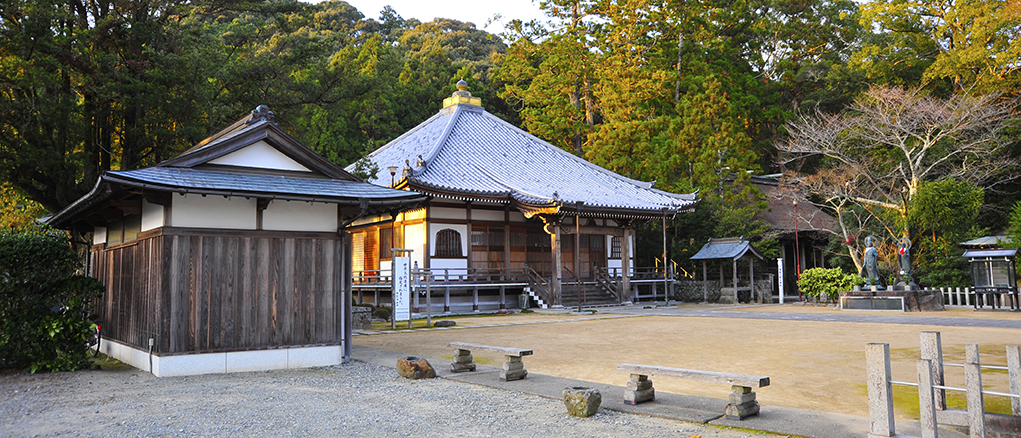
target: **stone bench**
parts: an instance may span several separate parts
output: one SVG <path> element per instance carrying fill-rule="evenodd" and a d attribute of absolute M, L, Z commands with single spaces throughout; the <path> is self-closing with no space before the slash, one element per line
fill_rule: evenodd
<path fill-rule="evenodd" d="M 656 399 L 650 376 L 661 376 L 716 383 L 732 384 L 732 392 L 729 397 L 729 403 L 725 410 L 726 419 L 740 420 L 759 413 L 759 405 L 755 399 L 755 392 L 751 389 L 769 386 L 769 377 L 743 375 L 655 366 L 628 364 L 619 364 L 616 370 L 630 373 L 630 379 L 624 392 L 624 402 L 632 405 Z"/>
<path fill-rule="evenodd" d="M 505 360 L 500 375 L 501 379 L 507 381 L 517 380 L 526 378 L 527 370 L 523 367 L 522 356 L 532 355 L 534 351 L 524 349 L 483 345 L 459 342 L 452 342 L 447 345 L 455 349 L 452 360 L 451 367 L 452 372 L 476 371 L 476 365 L 473 360 L 472 350 L 479 351 L 496 352 L 505 356 Z"/>

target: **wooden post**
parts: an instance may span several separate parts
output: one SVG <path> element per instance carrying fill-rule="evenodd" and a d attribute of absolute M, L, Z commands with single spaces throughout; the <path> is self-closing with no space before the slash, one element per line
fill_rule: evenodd
<path fill-rule="evenodd" d="M 1010 393 L 1017 395 L 1021 394 L 1021 348 L 1017 345 L 1007 345 L 1006 350 L 1007 362 Z M 1012 413 L 1016 416 L 1021 416 L 1021 399 L 1014 397 L 1011 399 Z"/>
<path fill-rule="evenodd" d="M 499 307 L 501 311 L 502 310 L 506 309 L 505 289 L 505 285 L 501 285 L 500 288 L 500 303 Z"/>
<path fill-rule="evenodd" d="M 749 303 L 756 299 L 755 298 L 754 270 L 754 257 L 749 257 L 749 274 L 750 292 Z M 760 296 L 758 301 L 760 304 L 762 300 Z"/>
<path fill-rule="evenodd" d="M 734 302 L 737 303 L 739 302 L 738 286 L 737 267 L 737 259 L 732 260 L 732 277 L 734 289 Z"/>
<path fill-rule="evenodd" d="M 343 308 L 341 325 L 342 329 L 342 363 L 347 363 L 351 362 L 352 352 L 353 327 L 352 318 L 351 300 L 353 265 L 352 260 L 353 242 L 353 238 L 350 233 L 345 232 L 341 232 L 341 239 L 343 263 L 342 262 L 343 270 L 341 276 L 343 287 L 341 292 L 342 310 Z"/>
<path fill-rule="evenodd" d="M 704 298 L 703 302 L 708 304 L 708 280 L 707 275 L 706 260 L 703 260 L 703 286 Z"/>
<path fill-rule="evenodd" d="M 920 335 L 920 353 L 921 359 L 930 361 L 934 384 L 938 386 L 945 386 L 945 381 L 943 363 L 943 358 L 941 344 L 941 336 L 940 332 L 930 331 L 923 331 Z M 936 389 L 934 395 L 934 405 L 936 410 L 942 411 L 946 409 L 945 390 L 941 389 Z"/>
<path fill-rule="evenodd" d="M 561 243 L 560 222 L 554 218 L 550 218 L 549 226 L 553 229 L 551 235 L 551 249 L 553 257 L 553 277 L 551 283 L 553 306 L 557 307 L 562 305 L 561 301 L 562 295 L 562 264 Z"/>
<path fill-rule="evenodd" d="M 431 270 L 427 272 L 426 283 L 426 328 L 432 328 L 431 319 L 432 306 L 431 301 L 431 285 L 433 277 Z"/>
<path fill-rule="evenodd" d="M 631 236 L 630 224 L 624 226 L 622 244 L 622 285 L 624 293 L 628 301 L 635 302 L 631 292 L 630 279 L 630 234 Z"/>
<path fill-rule="evenodd" d="M 449 271 L 448 269 L 444 269 L 444 313 L 450 313 L 450 289 L 449 282 L 451 281 Z"/>
<path fill-rule="evenodd" d="M 919 399 L 921 431 L 922 438 L 938 438 L 933 382 L 933 372 L 931 361 L 926 359 L 919 359 L 916 364 L 918 376 L 918 395 Z"/>
<path fill-rule="evenodd" d="M 866 347 L 867 375 L 867 390 L 869 407 L 870 429 L 870 436 L 895 437 L 895 422 L 893 414 L 893 403 L 891 377 L 891 368 L 889 344 L 883 343 L 869 343 Z"/>
<path fill-rule="evenodd" d="M 987 437 L 984 418 L 984 398 L 982 392 L 982 383 L 978 344 L 966 344 L 966 356 L 965 371 L 966 393 L 969 433 L 970 438 L 983 438 Z"/>

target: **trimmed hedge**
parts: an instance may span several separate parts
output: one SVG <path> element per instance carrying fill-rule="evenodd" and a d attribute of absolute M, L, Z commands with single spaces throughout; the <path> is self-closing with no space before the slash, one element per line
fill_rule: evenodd
<path fill-rule="evenodd" d="M 96 279 L 76 274 L 81 266 L 79 255 L 73 251 L 65 234 L 48 228 L 32 227 L 20 230 L 0 232 L 0 368 L 36 371 L 65 371 L 92 367 L 86 344 L 92 322 L 90 315 L 94 301 L 100 297 L 104 289 Z"/>
<path fill-rule="evenodd" d="M 846 274 L 839 268 L 823 269 L 825 268 L 812 268 L 802 272 L 800 278 L 797 282 L 799 288 L 806 296 L 813 297 L 819 297 L 824 293 L 830 300 L 837 300 L 840 291 L 850 291 L 854 286 L 863 284 L 865 280 L 861 277 L 855 274 Z"/>

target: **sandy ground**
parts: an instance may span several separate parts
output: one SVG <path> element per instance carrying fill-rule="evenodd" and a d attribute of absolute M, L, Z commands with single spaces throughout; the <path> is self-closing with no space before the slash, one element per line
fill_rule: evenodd
<path fill-rule="evenodd" d="M 458 341 L 533 349 L 535 354 L 524 359 L 529 372 L 618 385 L 626 383 L 627 375 L 616 370 L 617 363 L 634 363 L 743 374 L 770 376 L 772 385 L 757 391 L 760 403 L 864 416 L 868 415 L 865 385 L 865 344 L 872 342 L 890 343 L 894 380 L 915 381 L 915 361 L 919 356 L 919 334 L 923 331 L 941 331 L 945 362 L 963 363 L 965 343 L 979 343 L 982 364 L 1006 365 L 1005 346 L 1021 343 L 1021 330 L 919 325 L 797 321 L 659 316 L 595 319 L 608 313 L 595 314 L 533 314 L 454 318 L 462 330 L 418 330 L 413 332 L 355 336 L 354 344 L 428 357 L 450 358 L 447 342 Z M 655 380 L 656 390 L 725 399 L 729 387 L 660 377 Z M 937 316 L 951 318 L 978 318 L 1021 319 L 1019 312 L 961 310 L 940 313 L 902 314 L 906 316 Z M 758 312 L 835 313 L 840 311 L 824 306 L 745 306 L 744 310 Z M 1006 372 L 985 372 L 982 379 L 988 389 L 1007 392 Z M 948 386 L 964 387 L 963 368 L 947 368 Z M 502 358 L 480 352 L 475 359 L 481 363 L 499 364 Z M 478 325 L 529 322 L 530 324 L 484 327 Z M 911 419 L 910 413 L 897 412 L 900 417 Z"/>

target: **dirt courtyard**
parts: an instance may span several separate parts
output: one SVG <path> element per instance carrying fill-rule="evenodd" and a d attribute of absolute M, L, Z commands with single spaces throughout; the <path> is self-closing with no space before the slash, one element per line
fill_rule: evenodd
<path fill-rule="evenodd" d="M 834 316 L 824 321 L 804 321 L 655 315 L 622 317 L 610 309 L 600 309 L 596 314 L 542 313 L 453 318 L 461 330 L 418 330 L 411 332 L 355 336 L 354 345 L 380 348 L 412 355 L 449 359 L 452 353 L 445 344 L 456 341 L 534 349 L 534 355 L 523 358 L 529 372 L 623 386 L 629 376 L 615 369 L 622 362 L 771 377 L 771 385 L 757 390 L 759 403 L 847 414 L 867 417 L 865 346 L 871 342 L 890 344 L 894 380 L 915 381 L 915 361 L 919 356 L 919 336 L 922 331 L 941 331 L 945 363 L 964 363 L 965 344 L 978 343 L 983 365 L 1006 365 L 1005 346 L 1021 344 L 1021 329 L 849 322 L 839 321 L 841 314 L 853 314 L 826 307 L 775 305 L 730 308 L 698 307 L 725 312 L 809 313 Z M 725 399 L 730 389 L 726 386 L 664 378 L 653 378 L 657 391 Z M 941 312 L 892 314 L 908 318 L 917 316 L 946 318 L 947 325 L 962 318 L 1021 320 L 1020 312 L 956 310 Z M 983 371 L 984 386 L 992 391 L 1009 392 L 1006 372 Z M 946 368 L 948 386 L 964 387 L 963 368 Z M 502 359 L 494 354 L 476 353 L 476 362 L 497 366 Z M 897 417 L 913 419 L 912 409 L 897 409 Z M 446 362 L 433 366 L 446 367 Z"/>

